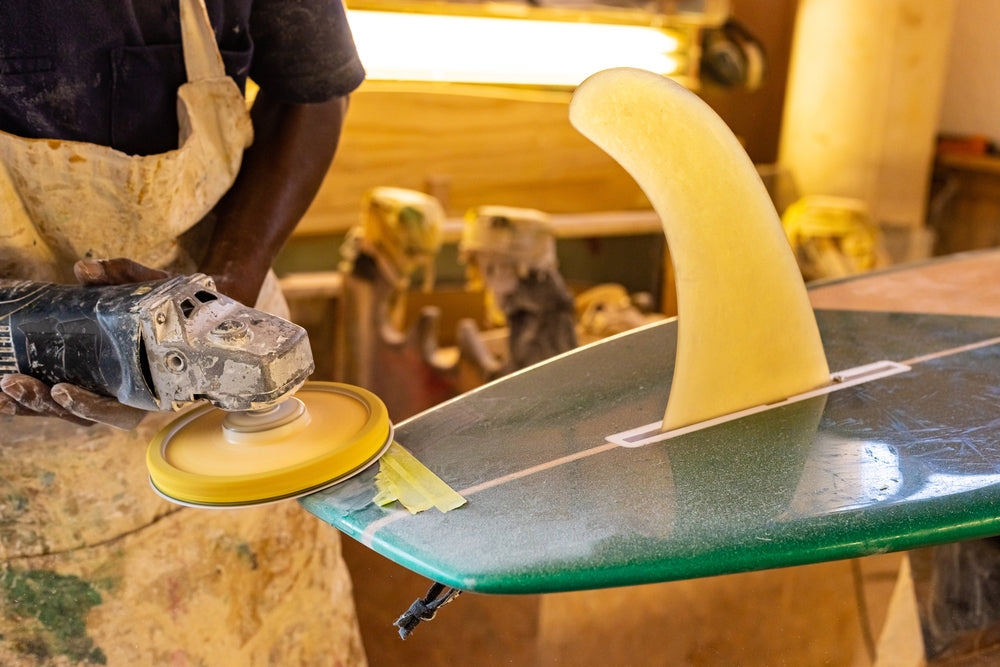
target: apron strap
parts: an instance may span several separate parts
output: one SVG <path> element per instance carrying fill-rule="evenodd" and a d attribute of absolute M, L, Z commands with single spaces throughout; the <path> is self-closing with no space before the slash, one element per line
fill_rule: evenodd
<path fill-rule="evenodd" d="M 189 82 L 225 77 L 225 70 L 212 27 L 209 20 L 204 0 L 180 0 L 180 17 L 184 59 Z"/>

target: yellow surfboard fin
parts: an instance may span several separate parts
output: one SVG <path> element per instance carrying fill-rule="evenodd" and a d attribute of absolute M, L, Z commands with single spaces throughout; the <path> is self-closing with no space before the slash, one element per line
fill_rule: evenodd
<path fill-rule="evenodd" d="M 662 428 L 669 430 L 758 405 L 774 402 L 829 382 L 829 371 L 817 326 L 802 279 L 777 214 L 757 171 L 734 134 L 710 107 L 691 92 L 666 77 L 643 70 L 620 68 L 597 73 L 578 86 L 570 106 L 570 123 L 624 167 L 644 191 L 662 222 L 675 270 L 678 306 L 678 338 L 675 370 Z"/>

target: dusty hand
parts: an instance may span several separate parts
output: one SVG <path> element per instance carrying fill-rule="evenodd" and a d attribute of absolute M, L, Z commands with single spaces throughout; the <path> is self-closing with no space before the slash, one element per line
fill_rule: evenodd
<path fill-rule="evenodd" d="M 70 383 L 60 383 L 50 387 L 43 382 L 27 375 L 11 374 L 0 378 L 0 414 L 56 417 L 81 425 L 91 425 L 98 422 L 127 430 L 135 427 L 145 415 L 144 410 L 121 404 L 116 399 L 95 394 Z M 81 284 L 94 286 L 120 284 L 166 278 L 169 274 L 136 263 L 126 259 L 82 260 L 74 266 L 74 273 Z"/>
<path fill-rule="evenodd" d="M 144 410 L 121 404 L 116 399 L 95 394 L 70 383 L 60 383 L 50 387 L 43 382 L 27 375 L 9 374 L 0 379 L 0 413 L 11 415 L 56 417 L 81 425 L 88 426 L 98 422 L 127 430 L 135 427 L 145 415 Z"/>
<path fill-rule="evenodd" d="M 113 285 L 164 279 L 172 276 L 168 272 L 148 267 L 125 258 L 113 259 L 87 259 L 78 261 L 74 266 L 74 273 L 80 284 L 94 286 Z"/>

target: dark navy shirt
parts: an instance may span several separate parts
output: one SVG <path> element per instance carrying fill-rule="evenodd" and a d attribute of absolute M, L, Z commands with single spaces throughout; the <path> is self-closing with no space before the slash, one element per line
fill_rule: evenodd
<path fill-rule="evenodd" d="M 23 137 L 73 140 L 108 145 L 133 155 L 165 152 L 177 147 L 176 91 L 186 80 L 181 43 L 178 0 L 1 0 L 0 5 L 0 129 Z M 293 103 L 321 102 L 353 91 L 365 77 L 345 17 L 342 0 L 205 0 L 227 72 L 243 87 L 248 76 L 276 99 Z"/>

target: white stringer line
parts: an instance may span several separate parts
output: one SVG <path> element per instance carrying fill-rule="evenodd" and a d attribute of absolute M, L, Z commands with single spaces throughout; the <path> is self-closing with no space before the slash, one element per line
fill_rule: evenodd
<path fill-rule="evenodd" d="M 568 463 L 608 451 L 620 446 L 632 448 L 661 441 L 728 421 L 860 384 L 906 372 L 914 365 L 928 361 L 1000 343 L 1000 337 L 988 339 L 912 358 L 902 362 L 880 361 L 832 374 L 830 384 L 818 389 L 791 397 L 782 401 L 752 408 L 718 418 L 666 432 L 658 433 L 661 421 L 608 436 L 604 444 L 490 480 L 459 491 L 460 495 L 467 496 Z M 376 532 L 386 526 L 411 515 L 407 510 L 397 510 L 368 525 L 358 539 L 370 549 Z"/>
<path fill-rule="evenodd" d="M 610 442 L 602 445 L 568 455 L 484 482 L 459 491 L 460 495 L 471 495 L 527 476 L 596 454 L 613 449 L 615 444 Z"/>
<path fill-rule="evenodd" d="M 948 349 L 933 353 L 912 358 L 900 363 L 911 365 L 922 363 L 927 361 L 944 357 L 993 345 L 1000 343 L 1000 337 L 993 338 Z"/>
<path fill-rule="evenodd" d="M 613 443 L 607 442 L 601 445 L 540 464 L 481 483 L 458 491 L 459 495 L 465 497 L 519 479 L 577 460 L 617 448 L 619 446 Z M 371 549 L 375 532 L 387 525 L 411 515 L 407 510 L 397 510 L 373 522 L 367 526 L 358 540 Z"/>

